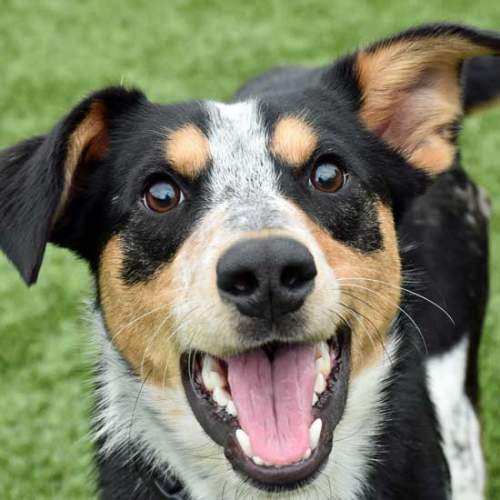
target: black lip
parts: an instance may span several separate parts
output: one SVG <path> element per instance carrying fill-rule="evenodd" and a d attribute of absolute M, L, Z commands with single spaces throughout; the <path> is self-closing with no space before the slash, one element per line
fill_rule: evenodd
<path fill-rule="evenodd" d="M 317 406 L 313 407 L 313 419 L 320 417 L 323 423 L 319 444 L 309 458 L 293 464 L 281 467 L 258 466 L 243 453 L 236 438 L 235 433 L 239 426 L 237 418 L 230 416 L 223 411 L 217 410 L 217 406 L 198 381 L 191 376 L 195 357 L 186 353 L 181 356 L 181 371 L 184 388 L 193 413 L 206 433 L 218 444 L 224 448 L 225 455 L 234 469 L 242 475 L 257 488 L 268 491 L 285 489 L 290 490 L 304 485 L 313 480 L 321 471 L 326 464 L 332 450 L 333 434 L 344 412 L 347 399 L 350 368 L 351 331 L 342 325 L 335 334 L 341 348 L 338 369 L 328 382 L 328 388 Z"/>

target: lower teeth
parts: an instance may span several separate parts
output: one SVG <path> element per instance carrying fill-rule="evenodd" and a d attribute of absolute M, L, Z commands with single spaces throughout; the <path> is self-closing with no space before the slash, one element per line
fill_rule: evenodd
<path fill-rule="evenodd" d="M 251 445 L 250 438 L 246 432 L 241 429 L 236 429 L 236 438 L 242 450 L 247 457 L 251 458 L 254 463 L 259 466 L 274 466 L 266 462 L 261 458 L 253 454 L 253 450 Z M 318 417 L 311 425 L 309 429 L 309 435 L 310 447 L 305 452 L 301 460 L 305 460 L 309 458 L 314 450 L 316 449 L 319 443 L 322 427 L 322 420 Z"/>
<path fill-rule="evenodd" d="M 309 434 L 310 446 L 313 451 L 317 446 L 319 442 L 320 437 L 322 428 L 322 420 L 318 417 L 312 424 L 309 430 Z"/>

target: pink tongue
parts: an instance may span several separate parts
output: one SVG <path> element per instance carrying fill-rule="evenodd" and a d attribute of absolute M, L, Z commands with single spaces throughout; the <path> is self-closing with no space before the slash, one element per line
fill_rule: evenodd
<path fill-rule="evenodd" d="M 233 400 L 236 406 L 241 428 L 249 435 L 254 455 L 273 465 L 284 465 L 296 462 L 302 458 L 309 447 L 309 428 L 312 422 L 312 402 L 315 374 L 315 362 L 314 347 L 306 345 L 281 346 L 274 352 L 274 358 L 271 362 L 265 352 L 261 349 L 235 356 L 227 359 L 228 369 L 228 380 Z"/>

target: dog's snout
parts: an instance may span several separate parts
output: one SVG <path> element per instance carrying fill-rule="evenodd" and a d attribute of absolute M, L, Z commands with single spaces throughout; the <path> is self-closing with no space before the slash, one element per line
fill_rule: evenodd
<path fill-rule="evenodd" d="M 223 254 L 217 265 L 217 284 L 222 298 L 234 304 L 242 314 L 253 317 L 274 320 L 299 309 L 312 289 L 317 272 L 313 257 L 306 247 L 294 239 L 273 237 L 275 238 L 249 239 L 236 243 Z"/>

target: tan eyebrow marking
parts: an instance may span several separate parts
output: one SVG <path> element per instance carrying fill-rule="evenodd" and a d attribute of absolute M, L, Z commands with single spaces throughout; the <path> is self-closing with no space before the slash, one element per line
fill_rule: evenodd
<path fill-rule="evenodd" d="M 207 165 L 210 158 L 210 152 L 208 139 L 196 125 L 192 124 L 187 124 L 176 130 L 170 132 L 167 139 L 165 147 L 166 158 L 170 165 L 180 174 L 189 178 L 196 178 Z"/>
<path fill-rule="evenodd" d="M 293 167 L 297 168 L 301 166 L 309 159 L 316 148 L 318 143 L 318 138 L 316 133 L 312 127 L 305 121 L 297 117 L 289 116 L 280 119 L 275 125 L 271 141 L 271 152 L 278 158 Z"/>

